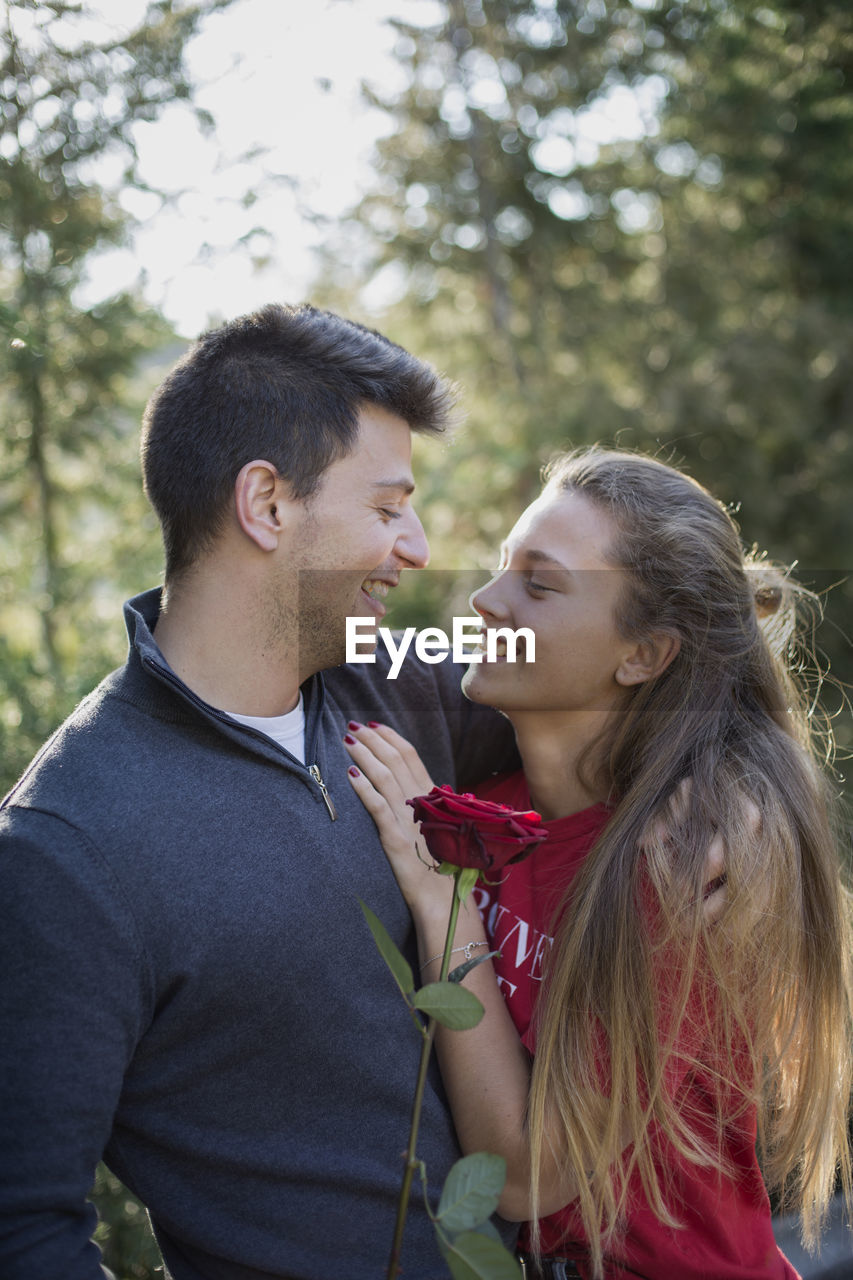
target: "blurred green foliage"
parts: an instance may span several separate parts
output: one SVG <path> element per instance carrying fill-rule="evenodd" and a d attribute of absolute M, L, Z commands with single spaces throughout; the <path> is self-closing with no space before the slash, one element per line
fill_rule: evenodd
<path fill-rule="evenodd" d="M 559 448 L 599 440 L 650 450 L 685 467 L 737 510 L 745 539 L 802 568 L 802 576 L 827 595 L 827 617 L 817 641 L 840 680 L 853 681 L 853 501 L 853 285 L 852 10 L 838 0 L 443 0 L 434 27 L 395 25 L 408 86 L 382 103 L 395 127 L 378 145 L 373 190 L 329 238 L 327 267 L 313 299 L 378 326 L 458 379 L 468 420 L 451 449 L 416 441 L 419 496 L 437 568 L 490 567 L 500 538 L 537 489 L 540 465 Z M 123 657 L 120 600 L 156 580 L 161 562 L 156 524 L 140 492 L 136 454 L 140 407 L 164 363 L 179 353 L 162 321 L 129 292 L 86 310 L 73 301 L 89 255 L 130 235 L 133 226 L 118 197 L 93 181 L 93 159 L 118 156 L 127 186 L 137 181 L 132 129 L 176 97 L 193 103 L 183 52 L 202 15 L 228 0 L 186 5 L 157 0 L 127 41 L 102 45 L 74 38 L 75 4 L 2 0 L 4 104 L 0 125 L 0 397 L 4 426 L 0 443 L 0 742 L 3 791 L 77 699 Z M 100 1168 L 94 1195 L 103 1219 L 98 1238 L 117 1280 L 151 1280 L 160 1262 L 143 1211 L 113 1176 Z M 431 572 L 401 601 L 392 623 L 446 623 L 475 583 Z M 838 737 L 853 747 L 849 712 L 836 697 Z"/>
<path fill-rule="evenodd" d="M 406 89 L 381 100 L 395 127 L 377 146 L 376 181 L 330 254 L 323 297 L 343 306 L 360 286 L 364 315 L 459 379 L 468 420 L 450 457 L 422 449 L 419 481 L 437 567 L 493 563 L 495 546 L 538 487 L 540 465 L 562 447 L 598 441 L 640 448 L 682 465 L 736 511 L 745 540 L 787 563 L 798 561 L 804 581 L 827 593 L 828 619 L 817 640 L 837 677 L 852 680 L 853 591 L 846 578 L 853 563 L 853 448 L 853 217 L 851 213 L 853 14 L 848 4 L 709 0 L 657 2 L 446 0 L 444 22 L 425 29 L 398 23 L 398 55 L 410 70 Z M 852 746 L 849 715 L 837 724 L 840 741 Z M 369 308 L 389 293 L 396 299 L 380 313 Z"/>
<path fill-rule="evenodd" d="M 102 1250 L 104 1266 L 111 1271 L 116 1280 L 162 1280 L 164 1270 L 160 1253 L 153 1236 L 146 1211 L 140 1203 L 105 1166 L 99 1165 L 92 1199 L 98 1207 L 100 1222 L 94 1238 Z"/>
<path fill-rule="evenodd" d="M 164 347 L 170 336 L 166 324 L 133 293 L 121 293 L 87 309 L 75 301 L 90 256 L 127 238 L 134 222 L 119 200 L 120 190 L 137 182 L 134 126 L 157 117 L 165 105 L 191 94 L 183 63 L 185 47 L 203 14 L 223 1 L 181 6 L 165 0 L 150 5 L 143 22 L 123 40 L 93 41 L 87 7 L 58 0 L 36 6 L 23 0 L 4 0 L 1 10 L 3 109 L 0 119 L 0 283 L 4 300 L 0 315 L 0 400 L 5 428 L 0 439 L 0 550 L 5 570 L 0 585 L 0 738 L 5 782 L 12 781 L 50 729 L 123 653 L 115 597 L 143 567 L 149 576 L 158 564 L 156 527 L 139 492 L 136 457 L 139 402 L 146 379 L 140 367 L 145 353 Z M 107 162 L 122 175 L 113 190 L 97 185 L 96 164 Z"/>
<path fill-rule="evenodd" d="M 125 646 L 118 602 L 159 573 L 160 553 L 156 524 L 140 492 L 137 457 L 138 416 L 152 377 L 151 356 L 172 341 L 167 324 L 130 291 L 87 308 L 76 301 L 91 254 L 127 239 L 133 224 L 119 197 L 121 189 L 138 184 L 134 127 L 157 118 L 166 105 L 184 99 L 203 127 L 211 120 L 193 107 L 184 58 L 186 46 L 203 16 L 230 0 L 191 4 L 154 0 L 126 39 L 93 39 L 88 5 L 58 1 L 2 0 L 0 7 L 0 77 L 4 91 L 0 126 L 0 392 L 4 428 L 0 441 L 0 747 L 4 793 L 48 735 L 95 682 L 121 660 Z M 96 1190 L 108 1260 L 119 1280 L 149 1280 L 158 1257 L 144 1214 L 125 1190 L 101 1169 Z M 121 175 L 111 190 L 97 183 L 98 164 Z"/>

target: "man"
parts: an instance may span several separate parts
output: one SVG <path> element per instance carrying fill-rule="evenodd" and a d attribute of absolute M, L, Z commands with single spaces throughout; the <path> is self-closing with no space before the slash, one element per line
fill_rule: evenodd
<path fill-rule="evenodd" d="M 381 718 L 415 741 L 436 781 L 464 783 L 502 763 L 510 736 L 494 713 L 463 702 L 453 664 L 405 663 L 397 681 L 383 679 L 388 663 L 343 667 L 346 616 L 380 617 L 402 570 L 427 564 L 428 545 L 412 504 L 411 431 L 443 431 L 451 405 L 448 388 L 433 372 L 381 335 L 311 307 L 270 307 L 203 337 L 151 398 L 143 429 L 143 479 L 162 526 L 166 555 L 165 589 L 140 595 L 125 607 L 131 647 L 126 665 L 95 690 L 51 740 L 4 803 L 0 819 L 0 899 L 3 903 L 2 1104 L 6 1134 L 0 1207 L 0 1272 L 5 1280 L 92 1280 L 103 1275 L 86 1198 L 100 1156 L 146 1204 L 173 1280 L 368 1280 L 380 1275 L 390 1245 L 420 1043 L 363 920 L 359 897 L 375 910 L 399 945 L 414 958 L 411 923 L 371 822 L 345 778 L 347 722 Z M 438 1077 L 432 1075 L 419 1142 L 435 1195 L 458 1150 Z M 403 1247 L 407 1278 L 433 1280 L 444 1272 L 420 1196 L 413 1198 Z"/>

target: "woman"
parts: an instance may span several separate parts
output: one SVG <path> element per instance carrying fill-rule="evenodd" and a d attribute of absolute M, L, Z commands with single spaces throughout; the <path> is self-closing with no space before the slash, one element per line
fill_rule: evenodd
<path fill-rule="evenodd" d="M 596 448 L 566 456 L 551 468 L 543 492 L 511 530 L 496 577 L 471 599 L 487 628 L 533 629 L 536 659 L 472 663 L 463 683 L 469 698 L 500 708 L 514 725 L 524 773 L 485 783 L 478 795 L 543 814 L 549 838 L 499 884 L 478 889 L 478 906 L 462 915 L 455 945 L 495 943 L 502 955 L 465 978 L 487 1008 L 483 1022 L 470 1032 L 438 1031 L 437 1049 L 462 1148 L 502 1153 L 509 1166 L 501 1213 L 529 1223 L 526 1245 L 534 1254 L 573 1260 L 567 1273 L 592 1278 L 626 1275 L 669 1280 L 745 1280 L 796 1275 L 773 1243 L 769 1202 L 755 1153 L 757 1136 L 765 1180 L 802 1211 L 806 1238 L 814 1241 L 839 1169 L 849 1201 L 851 1180 L 846 1128 L 851 1082 L 850 921 L 829 819 L 827 785 L 814 758 L 810 717 L 788 671 L 792 588 L 764 566 L 750 567 L 730 517 L 705 489 L 653 459 Z M 419 861 L 406 798 L 432 786 L 415 754 L 388 726 L 351 731 L 352 783 L 373 816 L 418 930 L 424 980 L 435 980 L 449 909 L 449 884 Z M 708 910 L 707 850 L 724 850 L 725 890 Z"/>

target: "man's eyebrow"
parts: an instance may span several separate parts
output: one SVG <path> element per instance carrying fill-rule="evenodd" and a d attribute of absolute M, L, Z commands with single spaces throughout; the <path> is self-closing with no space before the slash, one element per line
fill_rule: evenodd
<path fill-rule="evenodd" d="M 412 479 L 408 477 L 403 478 L 383 480 L 375 482 L 373 486 L 375 490 L 397 490 L 409 495 L 414 491 L 415 485 Z"/>

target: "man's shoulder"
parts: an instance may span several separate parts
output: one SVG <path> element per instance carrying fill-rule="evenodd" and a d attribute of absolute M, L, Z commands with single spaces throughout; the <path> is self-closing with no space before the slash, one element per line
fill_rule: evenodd
<path fill-rule="evenodd" d="M 41 808 L 57 812 L 62 810 L 65 798 L 93 796 L 103 773 L 120 774 L 122 769 L 122 742 L 127 736 L 124 724 L 127 714 L 128 703 L 123 695 L 126 688 L 125 668 L 120 668 L 108 675 L 79 703 L 46 741 L 2 802 L 4 811 L 10 806 Z"/>
<path fill-rule="evenodd" d="M 401 664 L 393 664 L 384 646 L 377 646 L 376 662 L 350 665 L 324 673 L 328 696 L 346 719 L 383 721 L 414 743 L 434 776 L 450 782 L 449 761 L 453 759 L 455 782 L 466 787 L 496 771 L 518 766 L 512 726 L 496 709 L 469 701 L 462 692 L 461 679 L 467 667 L 448 658 L 429 664 L 410 651 Z M 392 677 L 393 665 L 399 665 L 399 672 Z"/>
<path fill-rule="evenodd" d="M 431 706 L 454 707 L 467 702 L 461 690 L 461 679 L 466 668 L 449 657 L 437 663 L 426 663 L 410 649 L 402 660 L 395 663 L 386 646 L 379 644 L 371 662 L 349 663 L 323 672 L 327 690 L 336 698 L 340 696 L 366 698 L 379 707 L 412 709 L 416 703 L 424 711 Z"/>

